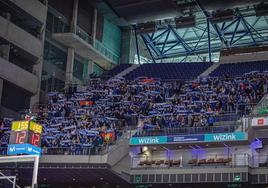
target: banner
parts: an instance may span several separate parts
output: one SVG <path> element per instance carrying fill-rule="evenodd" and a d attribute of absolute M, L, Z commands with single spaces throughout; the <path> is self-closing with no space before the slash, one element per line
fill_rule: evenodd
<path fill-rule="evenodd" d="M 132 137 L 130 140 L 130 145 L 144 145 L 159 144 L 166 144 L 167 142 L 167 136 L 156 136 L 154 137 Z"/>
<path fill-rule="evenodd" d="M 189 142 L 204 141 L 204 135 L 187 135 L 185 136 L 168 136 L 168 142 L 174 143 L 179 142 L 177 143 Z"/>
<path fill-rule="evenodd" d="M 12 145 L 8 145 L 8 147 L 7 154 L 10 155 L 26 154 L 31 155 L 40 155 L 41 153 L 41 148 L 34 146 L 30 144 L 10 144 Z"/>
<path fill-rule="evenodd" d="M 257 118 L 252 118 L 252 126 L 264 126 L 268 125 L 268 117 L 255 117 Z"/>
<path fill-rule="evenodd" d="M 247 133 L 243 132 L 234 132 L 232 133 L 223 133 L 195 135 L 184 135 L 172 136 L 168 136 L 140 137 L 132 137 L 130 140 L 130 145 L 145 145 L 164 144 L 172 144 L 187 143 L 206 142 L 213 142 L 232 141 L 242 141 L 247 140 Z"/>
<path fill-rule="evenodd" d="M 113 132 L 103 132 L 99 134 L 101 135 L 100 136 L 104 139 L 103 140 L 107 142 L 114 141 L 115 137 L 115 133 Z"/>
<path fill-rule="evenodd" d="M 83 101 L 79 101 L 80 106 L 92 106 L 94 103 L 94 101 L 90 101 L 82 100 Z"/>
<path fill-rule="evenodd" d="M 232 133 L 227 133 L 211 134 L 205 134 L 204 141 L 207 142 L 213 142 L 230 141 L 240 141 L 247 140 L 247 134 L 243 132 L 236 132 Z"/>

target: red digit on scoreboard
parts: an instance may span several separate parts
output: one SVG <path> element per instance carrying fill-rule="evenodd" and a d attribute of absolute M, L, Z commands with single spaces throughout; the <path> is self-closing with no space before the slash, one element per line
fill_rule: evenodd
<path fill-rule="evenodd" d="M 18 132 L 16 135 L 16 144 L 20 144 L 25 143 L 26 133 L 26 131 L 20 131 L 22 132 Z"/>
<path fill-rule="evenodd" d="M 39 144 L 40 139 L 40 135 L 38 134 L 33 133 L 31 137 L 31 144 L 35 146 L 38 146 Z"/>

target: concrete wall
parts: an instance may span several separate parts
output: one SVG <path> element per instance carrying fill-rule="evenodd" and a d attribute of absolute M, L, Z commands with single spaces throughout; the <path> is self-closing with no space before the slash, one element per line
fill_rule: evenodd
<path fill-rule="evenodd" d="M 256 61 L 268 60 L 268 52 L 262 51 L 264 52 L 257 52 L 249 53 L 239 54 L 227 56 L 221 56 L 220 59 L 220 63 L 224 64 L 231 63 L 247 62 Z"/>
<path fill-rule="evenodd" d="M 6 19 L 2 17 L 0 17 L 0 26 L 1 24 L 0 31 L 0 37 L 2 37 L 3 38 L 24 50 L 36 57 L 41 57 L 43 53 L 42 42 L 41 40 L 35 37 L 19 27 L 14 24 Z"/>
<path fill-rule="evenodd" d="M 118 142 L 114 147 L 109 153 L 108 155 L 108 159 L 107 161 L 109 165 L 113 166 L 117 163 L 124 157 L 129 154 L 129 147 L 128 143 L 129 143 L 128 139 L 124 138 L 124 139 L 118 141 Z"/>
<path fill-rule="evenodd" d="M 104 164 L 108 163 L 107 162 L 107 155 L 70 155 L 43 155 L 42 157 L 41 155 L 40 162 L 43 163 L 60 163 L 58 164 L 65 163 L 75 163 L 77 164 L 82 163 L 86 164 L 87 163 Z"/>
<path fill-rule="evenodd" d="M 39 21 L 42 23 L 45 23 L 46 19 L 47 9 L 47 7 L 39 1 L 37 0 L 9 0 L 11 1 L 19 7 L 24 10 L 28 13 L 34 17 Z"/>
<path fill-rule="evenodd" d="M 197 174 L 201 173 L 199 174 L 205 173 L 203 174 L 214 173 L 233 173 L 240 172 L 238 173 L 244 172 L 248 172 L 248 168 L 246 167 L 237 168 L 223 167 L 216 168 L 214 167 L 207 167 L 204 171 L 204 168 L 194 169 L 189 168 L 185 169 L 181 169 L 179 170 L 175 168 L 174 169 L 170 168 L 156 169 L 158 170 L 152 169 L 148 169 L 144 170 L 140 169 L 136 170 L 131 170 L 131 174 Z"/>
<path fill-rule="evenodd" d="M 37 91 L 38 83 L 37 76 L 36 76 L 13 64 L 2 58 L 0 58 L 0 78 L 7 80 L 12 83 L 32 93 L 38 92 Z"/>

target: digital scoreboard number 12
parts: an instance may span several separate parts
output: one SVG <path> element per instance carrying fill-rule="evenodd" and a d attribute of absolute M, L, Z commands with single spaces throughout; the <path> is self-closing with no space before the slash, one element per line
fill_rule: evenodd
<path fill-rule="evenodd" d="M 42 127 L 41 125 L 31 121 L 13 121 L 12 124 L 11 134 L 10 136 L 8 150 L 8 154 L 12 155 L 15 154 L 40 154 L 41 150 L 40 146 L 41 144 L 41 139 Z"/>

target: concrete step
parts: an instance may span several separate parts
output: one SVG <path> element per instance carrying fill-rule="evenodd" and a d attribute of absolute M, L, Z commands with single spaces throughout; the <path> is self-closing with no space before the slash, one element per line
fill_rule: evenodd
<path fill-rule="evenodd" d="M 126 75 L 132 71 L 138 68 L 139 67 L 141 66 L 138 64 L 133 64 L 133 65 L 119 73 L 120 74 L 118 74 L 113 77 L 122 77 Z"/>
<path fill-rule="evenodd" d="M 202 76 L 207 76 L 211 73 L 217 68 L 219 68 L 217 67 L 221 64 L 219 63 L 215 63 L 207 69 L 201 74 L 199 75 Z"/>

